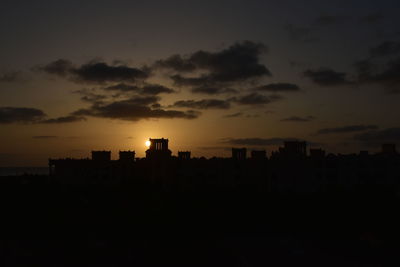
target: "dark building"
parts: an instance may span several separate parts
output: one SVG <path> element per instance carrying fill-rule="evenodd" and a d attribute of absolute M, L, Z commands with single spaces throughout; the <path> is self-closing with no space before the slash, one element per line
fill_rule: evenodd
<path fill-rule="evenodd" d="M 398 153 L 396 151 L 396 145 L 394 144 L 383 144 L 382 147 L 382 153 L 385 154 L 394 154 Z"/>
<path fill-rule="evenodd" d="M 284 147 L 279 149 L 280 152 L 283 156 L 291 158 L 302 158 L 306 157 L 307 153 L 306 152 L 307 143 L 304 141 L 285 141 L 284 143 Z"/>
<path fill-rule="evenodd" d="M 148 150 L 146 150 L 146 158 L 149 159 L 167 159 L 171 157 L 172 152 L 168 148 L 168 139 L 160 138 L 162 139 L 151 139 L 150 137 L 149 142 L 150 140 L 150 145 Z"/>
<path fill-rule="evenodd" d="M 266 151 L 264 150 L 254 150 L 252 151 L 251 152 L 251 159 L 256 160 L 263 160 L 267 158 L 266 153 Z"/>
<path fill-rule="evenodd" d="M 120 151 L 119 154 L 119 161 L 124 162 L 134 162 L 135 158 L 135 151 Z"/>
<path fill-rule="evenodd" d="M 191 157 L 191 152 L 189 151 L 178 151 L 178 158 L 181 160 L 189 160 Z"/>
<path fill-rule="evenodd" d="M 92 160 L 97 161 L 102 161 L 106 162 L 111 160 L 111 151 L 92 151 Z"/>
<path fill-rule="evenodd" d="M 320 148 L 318 149 L 310 149 L 310 157 L 313 159 L 320 159 L 325 157 L 326 153 L 325 151 Z"/>
<path fill-rule="evenodd" d="M 232 159 L 239 160 L 245 160 L 247 156 L 247 149 L 245 148 L 232 148 Z"/>

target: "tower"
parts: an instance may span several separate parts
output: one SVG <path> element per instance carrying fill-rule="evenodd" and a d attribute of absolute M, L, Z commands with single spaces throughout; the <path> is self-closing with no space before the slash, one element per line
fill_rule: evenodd
<path fill-rule="evenodd" d="M 167 159 L 171 157 L 171 153 L 172 153 L 168 148 L 168 139 L 160 138 L 162 139 L 154 139 L 150 138 L 149 141 L 150 141 L 150 145 L 148 150 L 146 150 L 146 158 L 149 159 Z"/>

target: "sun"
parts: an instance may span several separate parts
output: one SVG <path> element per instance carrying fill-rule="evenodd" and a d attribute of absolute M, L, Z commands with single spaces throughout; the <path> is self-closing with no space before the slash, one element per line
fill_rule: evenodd
<path fill-rule="evenodd" d="M 146 141 L 145 142 L 146 147 L 150 147 L 151 142 L 148 140 Z"/>

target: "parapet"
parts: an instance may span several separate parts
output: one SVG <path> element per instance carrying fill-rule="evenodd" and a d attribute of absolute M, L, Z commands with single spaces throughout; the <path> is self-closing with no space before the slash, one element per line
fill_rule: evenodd
<path fill-rule="evenodd" d="M 191 157 L 191 152 L 189 151 L 178 151 L 178 158 L 181 160 L 189 160 Z"/>
<path fill-rule="evenodd" d="M 133 162 L 135 159 L 135 151 L 119 151 L 119 161 L 128 162 Z"/>
<path fill-rule="evenodd" d="M 247 149 L 245 148 L 232 148 L 232 159 L 241 160 L 242 160 L 246 159 L 247 153 Z"/>
<path fill-rule="evenodd" d="M 111 151 L 92 151 L 92 160 L 95 161 L 110 161 L 111 159 Z"/>

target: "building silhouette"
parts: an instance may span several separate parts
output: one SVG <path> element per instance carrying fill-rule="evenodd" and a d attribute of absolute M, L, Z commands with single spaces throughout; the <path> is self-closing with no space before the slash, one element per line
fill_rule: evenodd
<path fill-rule="evenodd" d="M 162 139 L 154 139 L 150 138 L 149 141 L 150 141 L 150 145 L 148 150 L 146 150 L 146 159 L 155 160 L 162 160 L 169 159 L 171 156 L 172 152 L 168 148 L 168 139 L 160 138 Z"/>
<path fill-rule="evenodd" d="M 266 151 L 264 150 L 255 150 L 251 151 L 251 159 L 256 160 L 263 160 L 267 159 Z"/>
<path fill-rule="evenodd" d="M 396 149 L 396 145 L 394 144 L 390 144 L 386 143 L 388 144 L 382 144 L 382 153 L 385 154 L 395 154 L 397 153 Z"/>
<path fill-rule="evenodd" d="M 232 159 L 237 160 L 245 160 L 247 156 L 247 149 L 245 148 L 232 148 Z"/>
<path fill-rule="evenodd" d="M 135 151 L 119 151 L 119 161 L 122 162 L 127 162 L 125 163 L 134 162 L 135 160 Z"/>
<path fill-rule="evenodd" d="M 98 162 L 102 161 L 103 162 L 107 162 L 111 160 L 111 151 L 92 151 L 92 160 L 94 161 L 98 161 Z"/>
<path fill-rule="evenodd" d="M 326 152 L 320 148 L 318 149 L 317 149 L 313 148 L 315 149 L 310 149 L 310 157 L 313 159 L 321 159 L 325 157 Z"/>
<path fill-rule="evenodd" d="M 187 160 L 191 159 L 191 152 L 189 151 L 179 151 L 178 154 L 178 158 L 181 160 Z"/>
<path fill-rule="evenodd" d="M 307 155 L 307 143 L 304 141 L 285 141 L 284 143 L 284 147 L 279 148 L 279 152 L 285 157 L 292 158 L 305 158 Z"/>

